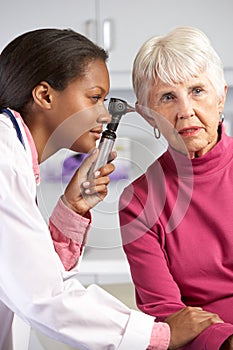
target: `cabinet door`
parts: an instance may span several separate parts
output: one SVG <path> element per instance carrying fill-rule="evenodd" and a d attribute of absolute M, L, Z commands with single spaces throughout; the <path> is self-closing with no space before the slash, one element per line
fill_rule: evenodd
<path fill-rule="evenodd" d="M 0 38 L 0 50 L 11 40 L 22 33 L 33 29 L 46 27 L 69 28 L 73 29 L 91 37 L 91 39 L 96 40 L 95 28 L 96 22 L 95 0 L 66 0 L 68 1 L 60 0 L 42 0 L 38 1 L 24 0 L 17 1 L 13 0 L 9 0 L 5 1 L 2 1 L 1 5 Z"/>
<path fill-rule="evenodd" d="M 134 57 L 143 42 L 153 35 L 162 35 L 172 28 L 179 25 L 187 25 L 196 26 L 205 31 L 212 41 L 214 46 L 221 57 L 225 68 L 233 68 L 233 52 L 228 38 L 233 32 L 233 23 L 232 19 L 233 9 L 233 0 L 222 0 L 213 4 L 213 0 L 198 0 L 190 2 L 186 0 L 168 0 L 164 3 L 157 0 L 145 0 L 141 1 L 129 0 L 58 0 L 41 0 L 37 2 L 29 0 L 8 0 L 1 3 L 0 39 L 0 50 L 11 40 L 23 32 L 37 28 L 47 27 L 70 28 L 82 33 L 101 46 L 105 46 L 109 53 L 108 65 L 111 73 L 111 88 L 131 88 L 131 71 Z"/>
<path fill-rule="evenodd" d="M 137 1 L 133 0 L 99 0 L 100 5 L 99 10 L 101 26 L 100 35 L 102 46 L 104 42 L 103 31 L 103 26 L 107 19 L 112 25 L 111 43 L 109 65 L 111 72 L 120 71 L 129 71 L 131 70 L 134 57 L 137 51 L 145 40 L 154 35 L 163 35 L 172 28 L 176 26 L 187 25 L 198 27 L 208 35 L 212 42 L 214 47 L 221 57 L 225 67 L 233 67 L 233 51 L 229 39 L 233 31 L 233 22 L 232 18 L 233 12 L 233 0 L 223 0 L 216 2 L 209 0 L 197 0 L 193 1 L 181 0 L 168 0 L 164 1 L 150 0 Z"/>

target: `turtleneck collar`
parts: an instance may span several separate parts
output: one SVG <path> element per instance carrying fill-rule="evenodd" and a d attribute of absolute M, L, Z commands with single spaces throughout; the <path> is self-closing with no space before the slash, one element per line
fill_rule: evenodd
<path fill-rule="evenodd" d="M 228 163 L 233 157 L 233 153 L 231 147 L 233 148 L 233 138 L 226 135 L 223 125 L 221 124 L 219 127 L 219 132 L 220 138 L 216 145 L 208 152 L 202 156 L 197 158 L 191 159 L 184 155 L 178 152 L 169 146 L 167 151 L 163 155 L 161 159 L 163 166 L 165 166 L 167 170 L 172 172 L 179 173 L 179 176 L 184 176 L 186 177 L 190 175 L 209 175 L 216 172 L 225 167 Z"/>

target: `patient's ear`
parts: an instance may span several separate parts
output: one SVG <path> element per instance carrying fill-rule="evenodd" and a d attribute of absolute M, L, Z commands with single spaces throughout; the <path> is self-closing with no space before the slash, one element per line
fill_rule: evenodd
<path fill-rule="evenodd" d="M 53 90 L 50 85 L 46 82 L 42 82 L 39 84 L 33 89 L 32 94 L 34 102 L 42 108 L 51 109 L 51 106 L 53 98 Z"/>
<path fill-rule="evenodd" d="M 155 117 L 153 115 L 154 112 L 148 107 L 141 105 L 137 102 L 135 104 L 135 108 L 137 113 L 141 115 L 153 128 L 157 126 Z"/>
<path fill-rule="evenodd" d="M 219 111 L 220 116 L 223 112 L 224 107 L 226 99 L 226 98 L 228 87 L 229 86 L 225 85 L 224 90 L 224 91 L 223 95 L 219 101 L 218 105 Z"/>

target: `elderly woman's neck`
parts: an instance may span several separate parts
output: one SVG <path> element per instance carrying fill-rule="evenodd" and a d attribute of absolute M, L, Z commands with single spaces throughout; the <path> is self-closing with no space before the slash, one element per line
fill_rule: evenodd
<path fill-rule="evenodd" d="M 221 138 L 221 130 L 222 129 L 218 128 L 218 132 L 216 134 L 216 138 L 212 141 L 208 143 L 207 144 L 206 146 L 198 150 L 193 151 L 189 151 L 189 158 L 192 159 L 201 157 L 207 153 L 218 143 Z"/>

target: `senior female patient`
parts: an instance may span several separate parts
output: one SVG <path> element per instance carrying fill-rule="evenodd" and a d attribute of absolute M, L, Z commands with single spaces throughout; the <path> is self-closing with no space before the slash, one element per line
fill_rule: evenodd
<path fill-rule="evenodd" d="M 62 148 L 66 148 L 85 153 L 95 150 L 96 142 L 100 137 L 103 124 L 110 122 L 111 118 L 104 106 L 104 101 L 109 91 L 109 76 L 106 64 L 107 53 L 80 34 L 70 30 L 48 29 L 39 29 L 21 35 L 8 44 L 0 56 L 0 184 L 0 211 L 1 215 L 0 238 L 0 350 L 12 350 L 11 327 L 14 313 L 30 325 L 52 338 L 80 349 L 102 350 L 107 349 L 145 349 L 150 344 L 152 349 L 175 349 L 191 340 L 207 327 L 215 322 L 222 322 L 218 316 L 197 308 L 185 308 L 165 323 L 154 323 L 154 318 L 129 308 L 94 284 L 86 289 L 73 277 L 78 259 L 85 243 L 90 222 L 90 209 L 107 195 L 108 176 L 114 169 L 113 164 L 108 164 L 97 171 L 93 180 L 89 181 L 86 176 L 99 151 L 91 152 L 69 183 L 52 214 L 48 228 L 36 204 L 36 183 L 39 183 L 39 169 L 37 165 Z"/>
<path fill-rule="evenodd" d="M 133 84 L 137 99 L 137 111 L 154 127 L 156 139 L 163 133 L 168 142 L 168 150 L 148 168 L 146 172 L 125 189 L 120 200 L 120 220 L 124 249 L 127 256 L 136 290 L 136 299 L 138 307 L 145 313 L 156 316 L 158 320 L 162 321 L 187 305 L 198 306 L 217 314 L 223 319 L 225 323 L 213 325 L 204 331 L 184 349 L 233 349 L 232 335 L 233 331 L 233 261 L 232 252 L 233 234 L 233 139 L 225 134 L 222 115 L 226 96 L 227 88 L 220 59 L 205 34 L 196 28 L 179 26 L 163 37 L 153 37 L 143 44 L 136 56 L 133 68 Z"/>

